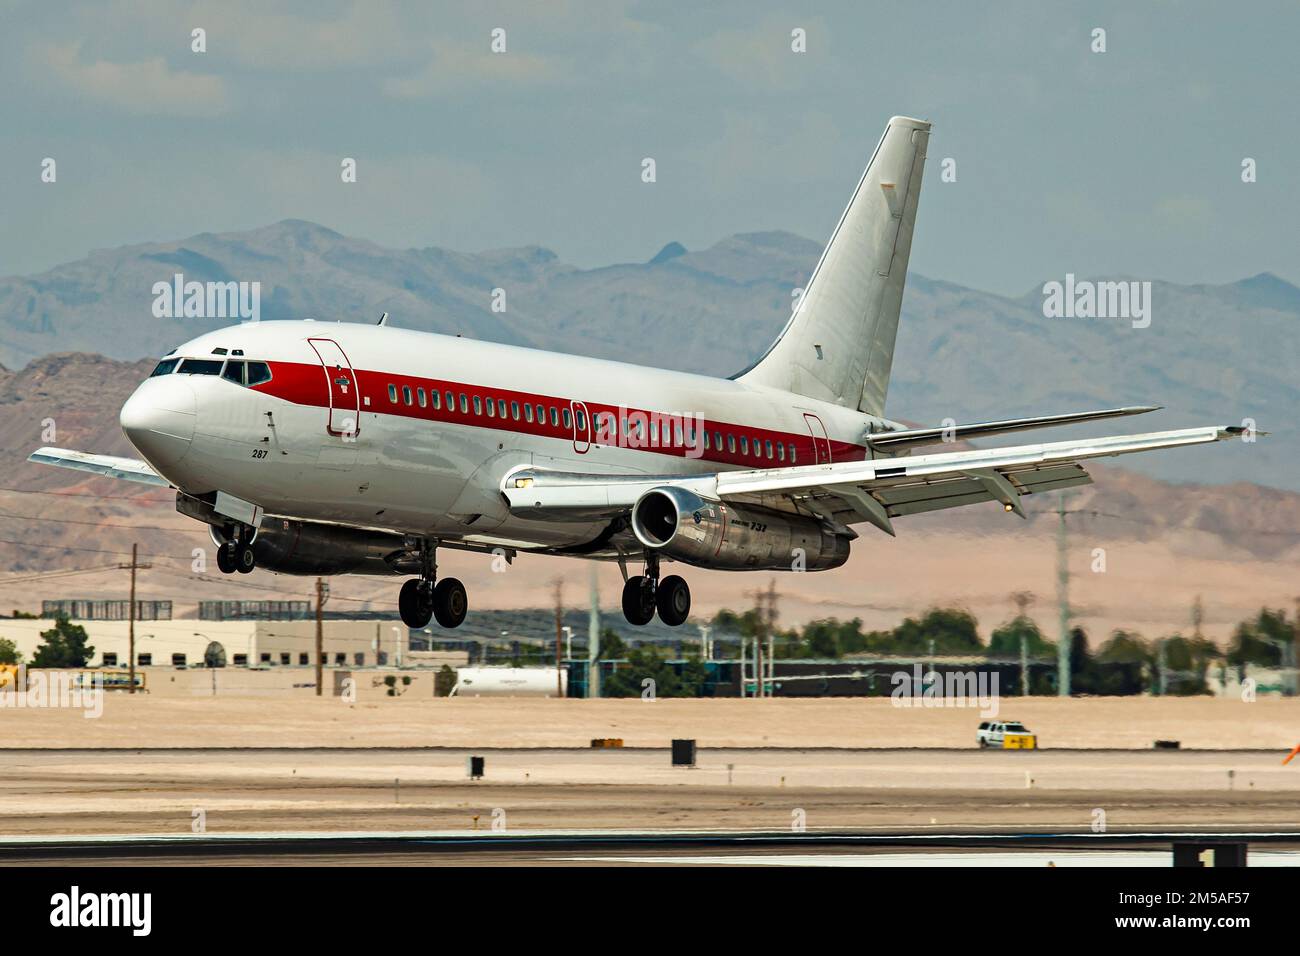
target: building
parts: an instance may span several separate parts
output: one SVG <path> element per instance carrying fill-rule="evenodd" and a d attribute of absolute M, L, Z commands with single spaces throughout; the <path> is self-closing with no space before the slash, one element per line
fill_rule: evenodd
<path fill-rule="evenodd" d="M 139 620 L 135 622 L 136 666 L 191 667 L 214 666 L 241 667 L 314 667 L 315 622 L 299 620 Z M 326 620 L 322 624 L 324 665 L 329 667 L 420 666 L 463 665 L 467 658 L 463 652 L 407 651 L 408 629 L 399 621 Z M 82 620 L 72 622 L 85 629 L 94 652 L 88 665 L 95 667 L 124 668 L 129 664 L 129 622 L 120 620 Z M 0 637 L 14 641 L 27 664 L 33 662 L 41 633 L 55 626 L 53 619 L 0 619 Z"/>

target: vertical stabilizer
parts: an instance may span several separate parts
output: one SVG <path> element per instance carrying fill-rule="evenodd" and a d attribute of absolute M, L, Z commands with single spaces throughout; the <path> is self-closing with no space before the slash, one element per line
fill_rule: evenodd
<path fill-rule="evenodd" d="M 883 415 L 931 123 L 904 117 L 892 117 L 788 324 L 766 354 L 739 379 L 850 407 L 874 415 Z"/>

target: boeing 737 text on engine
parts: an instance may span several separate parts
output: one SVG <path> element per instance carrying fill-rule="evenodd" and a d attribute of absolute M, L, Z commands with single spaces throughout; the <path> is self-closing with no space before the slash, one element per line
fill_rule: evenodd
<path fill-rule="evenodd" d="M 624 575 L 623 608 L 629 622 L 683 624 L 692 604 L 685 579 L 660 573 L 665 562 L 728 570 L 828 570 L 845 563 L 860 524 L 893 536 L 895 518 L 993 500 L 1023 517 L 1022 497 L 1089 483 L 1086 459 L 1218 441 L 1241 434 L 1241 428 L 1218 426 L 1000 448 L 912 454 L 926 445 L 1150 411 L 1144 406 L 931 428 L 909 428 L 883 417 L 930 127 L 926 121 L 891 118 L 789 321 L 767 352 L 747 371 L 722 379 L 366 324 L 326 324 L 309 321 L 247 323 L 205 334 L 169 352 L 121 409 L 121 426 L 144 461 L 41 447 L 32 460 L 176 489 L 178 511 L 209 524 L 223 572 L 273 571 L 312 575 L 358 573 L 408 576 L 399 593 L 400 616 L 411 627 L 460 625 L 469 605 L 461 582 L 436 576 L 439 548 L 547 554 L 618 562 Z"/>

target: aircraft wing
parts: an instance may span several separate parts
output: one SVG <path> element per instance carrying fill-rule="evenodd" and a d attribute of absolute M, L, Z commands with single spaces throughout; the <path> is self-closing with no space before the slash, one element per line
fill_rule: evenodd
<path fill-rule="evenodd" d="M 1245 430 L 1238 427 L 1206 426 L 1179 430 L 917 456 L 729 472 L 693 476 L 593 475 L 548 472 L 531 468 L 518 469 L 506 476 L 501 488 L 514 514 L 551 520 L 611 518 L 628 513 L 643 492 L 667 485 L 683 487 L 707 498 L 817 516 L 844 533 L 850 524 L 868 522 L 893 535 L 892 518 L 995 500 L 1023 517 L 1022 496 L 1087 484 L 1092 480 L 1080 462 L 1089 459 L 1208 443 L 1237 437 Z"/>
<path fill-rule="evenodd" d="M 41 447 L 28 456 L 28 461 L 72 469 L 108 477 L 122 479 L 162 487 L 173 487 L 166 479 L 160 476 L 146 463 L 136 459 L 94 454 L 72 450 L 49 447 Z"/>
<path fill-rule="evenodd" d="M 927 427 L 878 432 L 865 436 L 865 442 L 874 449 L 889 453 L 895 453 L 919 446 L 1005 434 L 1013 432 L 1141 414 L 1159 410 L 1161 406 L 1128 406 L 1117 408 L 986 422 L 933 427 Z"/>

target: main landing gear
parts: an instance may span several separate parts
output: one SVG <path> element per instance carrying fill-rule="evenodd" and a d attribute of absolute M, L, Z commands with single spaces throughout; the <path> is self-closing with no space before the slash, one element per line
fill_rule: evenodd
<path fill-rule="evenodd" d="M 217 564 L 220 571 L 226 574 L 235 573 L 250 573 L 256 567 L 256 559 L 252 544 L 254 534 L 252 529 L 242 525 L 227 525 L 221 530 L 224 541 L 217 549 Z"/>
<path fill-rule="evenodd" d="M 456 628 L 463 622 L 468 608 L 467 593 L 462 583 L 454 577 L 436 581 L 436 562 L 434 546 L 424 540 L 420 546 L 422 566 L 421 577 L 405 581 L 399 592 L 399 613 L 404 623 L 410 628 L 419 629 L 428 625 L 431 619 L 436 619 L 439 625 L 445 628 Z"/>
<path fill-rule="evenodd" d="M 661 621 L 670 626 L 678 626 L 684 623 L 689 615 L 691 604 L 689 587 L 683 578 L 675 574 L 659 579 L 659 562 L 657 554 L 649 553 L 646 559 L 645 574 L 630 577 L 626 580 L 622 596 L 622 604 L 625 617 L 629 623 L 640 626 L 649 623 L 657 610 Z"/>

